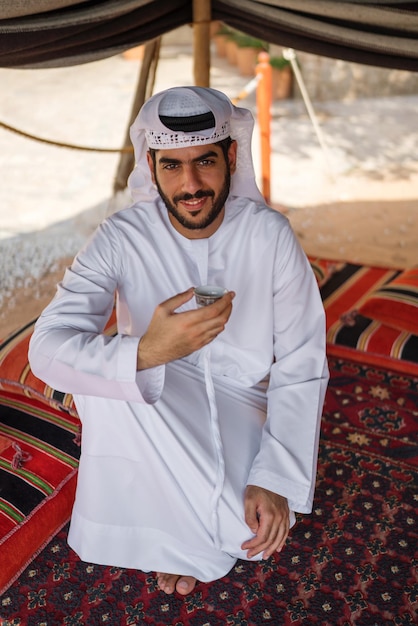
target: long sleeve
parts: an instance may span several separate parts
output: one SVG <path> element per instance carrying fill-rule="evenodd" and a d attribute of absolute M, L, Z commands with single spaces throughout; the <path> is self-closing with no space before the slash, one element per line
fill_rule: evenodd
<path fill-rule="evenodd" d="M 274 363 L 271 369 L 267 396 L 268 402 L 267 419 L 264 426 L 260 450 L 251 469 L 247 483 L 261 486 L 286 497 L 292 510 L 308 514 L 311 510 L 315 484 L 321 415 L 328 379 L 325 344 L 325 315 L 316 282 L 308 262 L 293 236 L 288 236 L 281 242 L 280 259 L 275 265 L 274 282 Z"/>
<path fill-rule="evenodd" d="M 123 271 L 123 256 L 117 230 L 103 224 L 76 258 L 59 285 L 55 297 L 37 321 L 29 350 L 29 360 L 34 374 L 55 389 L 69 393 L 151 403 L 156 401 L 161 392 L 164 378 L 164 367 L 156 368 L 142 372 L 136 372 L 137 350 L 140 337 L 119 332 L 114 336 L 105 335 L 104 330 L 113 308 L 119 279 Z"/>

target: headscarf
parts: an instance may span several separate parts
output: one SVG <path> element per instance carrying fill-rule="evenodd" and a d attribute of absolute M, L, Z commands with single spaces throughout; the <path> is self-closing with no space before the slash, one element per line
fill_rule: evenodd
<path fill-rule="evenodd" d="M 250 110 L 234 106 L 226 95 L 215 89 L 191 86 L 171 88 L 156 94 L 146 101 L 130 129 L 130 134 L 135 156 L 135 167 L 128 179 L 128 185 L 134 202 L 154 200 L 159 195 L 156 187 L 152 181 L 146 155 L 148 148 L 178 148 L 191 146 L 212 144 L 229 136 L 237 142 L 237 167 L 231 178 L 230 195 L 246 197 L 257 202 L 265 202 L 256 184 L 252 158 L 251 143 L 254 121 Z"/>

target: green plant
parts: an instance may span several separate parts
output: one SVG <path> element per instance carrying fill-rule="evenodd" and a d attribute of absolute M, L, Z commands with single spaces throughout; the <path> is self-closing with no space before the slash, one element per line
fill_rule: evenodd
<path fill-rule="evenodd" d="M 282 70 L 290 65 L 290 61 L 281 56 L 282 57 L 271 57 L 269 61 L 270 65 L 275 69 Z"/>
<path fill-rule="evenodd" d="M 226 25 L 227 24 L 222 23 L 216 34 L 219 35 L 225 36 L 229 36 L 235 31 Z"/>
<path fill-rule="evenodd" d="M 251 36 L 239 31 L 235 31 L 232 35 L 232 37 L 236 43 L 238 47 L 242 48 L 245 47 L 254 48 L 258 50 L 263 50 L 268 51 L 268 43 L 260 39 Z"/>

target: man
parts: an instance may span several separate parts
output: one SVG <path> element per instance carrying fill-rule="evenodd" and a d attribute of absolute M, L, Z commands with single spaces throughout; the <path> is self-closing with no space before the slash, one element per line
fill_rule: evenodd
<path fill-rule="evenodd" d="M 168 593 L 190 594 L 197 581 L 210 581 L 226 575 L 238 558 L 260 560 L 283 548 L 296 512 L 309 513 L 312 507 L 321 411 L 328 377 L 325 353 L 324 312 L 313 273 L 285 217 L 266 206 L 255 183 L 251 152 L 252 117 L 250 111 L 233 106 L 226 96 L 212 89 L 186 87 L 167 90 L 147 100 L 130 130 L 137 163 L 128 183 L 135 203 L 104 221 L 68 269 L 54 299 L 39 318 L 30 346 L 30 361 L 34 373 L 53 387 L 73 394 L 83 427 L 77 491 L 68 542 L 85 561 L 156 572 L 159 588 Z M 196 308 L 192 287 L 203 284 L 222 286 L 228 290 L 220 300 L 204 308 Z M 113 309 L 115 293 L 118 331 L 114 338 L 102 333 Z"/>

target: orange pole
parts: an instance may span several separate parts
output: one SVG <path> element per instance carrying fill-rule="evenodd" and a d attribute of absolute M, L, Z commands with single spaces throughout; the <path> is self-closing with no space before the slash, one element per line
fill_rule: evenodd
<path fill-rule="evenodd" d="M 259 127 L 260 131 L 261 169 L 262 183 L 262 193 L 266 202 L 270 203 L 270 192 L 271 170 L 270 166 L 271 158 L 271 153 L 270 136 L 272 92 L 272 69 L 269 60 L 269 56 L 267 52 L 261 52 L 258 56 L 258 63 L 256 67 L 256 75 L 259 79 L 256 92 L 256 101 Z"/>

